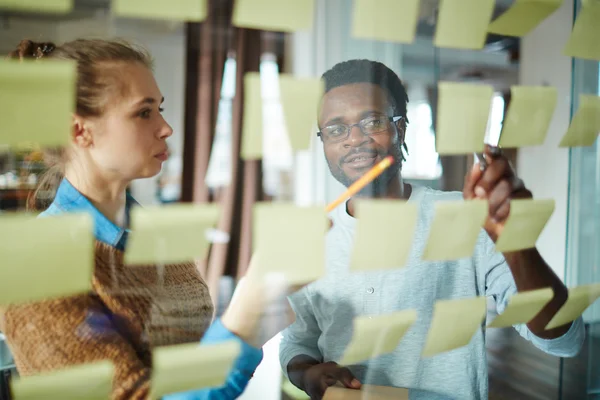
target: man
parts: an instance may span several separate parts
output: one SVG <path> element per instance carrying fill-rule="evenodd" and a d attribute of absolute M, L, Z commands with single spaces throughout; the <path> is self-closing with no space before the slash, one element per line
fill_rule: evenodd
<path fill-rule="evenodd" d="M 280 349 L 280 360 L 291 381 L 314 399 L 320 399 L 327 387 L 336 384 L 357 389 L 363 383 L 412 388 L 411 398 L 487 399 L 488 383 L 484 328 L 479 329 L 467 346 L 424 359 L 420 357 L 430 324 L 434 304 L 437 300 L 465 298 L 485 295 L 494 297 L 499 314 L 505 309 L 509 297 L 516 292 L 551 287 L 555 294 L 550 303 L 528 324 L 515 327 L 522 336 L 547 353 L 563 357 L 575 356 L 583 345 L 584 333 L 581 319 L 549 331 L 543 329 L 567 299 L 567 289 L 535 249 L 503 254 L 494 253 L 494 242 L 510 213 L 510 198 L 532 198 L 531 194 L 516 176 L 506 158 L 487 149 L 488 166 L 483 172 L 477 165 L 468 173 L 462 194 L 436 191 L 403 183 L 401 177 L 408 97 L 399 77 L 383 64 L 364 60 L 353 60 L 338 64 L 324 74 L 326 90 L 319 112 L 319 133 L 330 170 L 334 177 L 347 187 L 388 154 L 394 157 L 396 163 L 357 196 L 407 200 L 419 203 L 419 214 L 412 254 L 406 267 L 374 273 L 349 273 L 349 264 L 356 221 L 354 217 L 356 196 L 330 213 L 333 225 L 327 236 L 327 273 L 325 277 L 294 294 L 290 299 L 297 321 L 284 331 Z M 443 262 L 425 262 L 420 259 L 433 216 L 434 201 L 481 198 L 489 200 L 489 213 L 472 258 Z M 417 309 L 419 317 L 394 352 L 358 365 L 342 367 L 332 361 L 340 358 L 351 337 L 353 316 L 383 314 L 405 309 Z"/>

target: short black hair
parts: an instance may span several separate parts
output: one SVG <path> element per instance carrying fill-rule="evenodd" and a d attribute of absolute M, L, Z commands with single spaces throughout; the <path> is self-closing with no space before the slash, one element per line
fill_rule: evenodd
<path fill-rule="evenodd" d="M 364 59 L 355 59 L 339 63 L 323 74 L 323 78 L 325 82 L 325 93 L 335 88 L 349 84 L 360 83 L 369 83 L 377 85 L 383 89 L 387 94 L 393 108 L 395 115 L 402 116 L 407 124 L 407 110 L 408 96 L 405 88 L 397 74 L 385 65 L 383 63 Z"/>

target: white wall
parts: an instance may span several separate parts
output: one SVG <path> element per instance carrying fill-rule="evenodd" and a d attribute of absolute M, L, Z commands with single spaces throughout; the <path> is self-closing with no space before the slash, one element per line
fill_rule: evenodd
<path fill-rule="evenodd" d="M 558 89 L 557 107 L 545 143 L 541 146 L 520 149 L 518 157 L 518 172 L 536 198 L 553 198 L 557 205 L 554 213 L 538 242 L 538 249 L 559 277 L 564 278 L 565 262 L 567 214 L 569 167 L 569 151 L 557 147 L 568 127 L 570 118 L 571 58 L 561 54 L 571 32 L 573 13 L 573 0 L 566 0 L 560 9 L 522 40 L 520 79 L 520 85 L 550 85 Z"/>

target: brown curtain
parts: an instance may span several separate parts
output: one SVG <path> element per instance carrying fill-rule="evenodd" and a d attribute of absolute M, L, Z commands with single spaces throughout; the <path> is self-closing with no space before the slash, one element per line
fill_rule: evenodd
<path fill-rule="evenodd" d="M 186 90 L 186 110 L 182 186 L 182 201 L 199 203 L 218 202 L 223 209 L 217 228 L 231 235 L 228 244 L 213 244 L 203 273 L 209 286 L 213 299 L 217 299 L 220 278 L 224 275 L 236 277 L 244 274 L 251 256 L 252 210 L 253 204 L 263 198 L 262 181 L 262 167 L 260 161 L 245 161 L 240 158 L 240 153 L 243 113 L 243 78 L 245 73 L 259 70 L 260 58 L 264 51 L 283 51 L 277 44 L 281 35 L 257 30 L 231 27 L 232 0 L 211 0 L 208 20 L 200 24 L 188 24 L 188 52 Z M 232 173 L 230 185 L 212 193 L 204 182 L 208 167 L 216 123 L 224 66 L 228 55 L 236 58 L 236 90 L 232 108 Z"/>

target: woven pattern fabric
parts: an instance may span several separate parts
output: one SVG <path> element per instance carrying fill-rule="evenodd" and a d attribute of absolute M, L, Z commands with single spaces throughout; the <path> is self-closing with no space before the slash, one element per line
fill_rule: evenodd
<path fill-rule="evenodd" d="M 171 265 L 125 266 L 123 262 L 123 253 L 106 244 L 97 241 L 92 293 L 69 297 L 6 307 L 0 320 L 0 328 L 5 334 L 20 375 L 25 376 L 105 359 L 111 360 L 115 366 L 113 399 L 147 399 L 151 366 L 151 351 L 153 347 L 199 341 L 211 322 L 213 314 L 213 307 L 207 287 L 193 263 Z"/>

